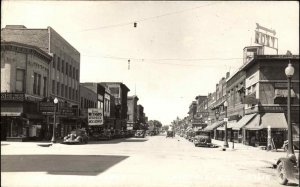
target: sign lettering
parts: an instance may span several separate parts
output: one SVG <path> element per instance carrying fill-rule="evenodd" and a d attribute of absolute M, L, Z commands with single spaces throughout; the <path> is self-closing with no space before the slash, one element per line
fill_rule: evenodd
<path fill-rule="evenodd" d="M 1 101 L 23 101 L 25 100 L 25 96 L 24 93 L 1 93 Z"/>
<path fill-rule="evenodd" d="M 88 111 L 88 125 L 93 125 L 91 126 L 97 125 L 95 126 L 99 125 L 103 125 L 103 116 L 102 109 L 100 108 L 89 108 Z"/>

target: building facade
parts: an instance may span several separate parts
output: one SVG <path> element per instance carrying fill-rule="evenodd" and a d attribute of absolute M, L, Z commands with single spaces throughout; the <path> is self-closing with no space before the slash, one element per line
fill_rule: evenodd
<path fill-rule="evenodd" d="M 138 119 L 137 121 L 138 112 L 137 103 L 139 99 L 136 95 L 132 96 L 128 96 L 127 99 L 128 112 L 127 113 L 127 130 L 131 130 L 136 129 L 136 128 L 138 125 Z"/>
<path fill-rule="evenodd" d="M 51 137 L 51 132 L 44 120 L 45 120 L 44 116 L 39 112 L 39 101 L 48 96 L 48 91 L 50 72 L 50 66 L 52 59 L 51 55 L 34 46 L 15 42 L 11 42 L 1 41 L 1 140 L 5 140 L 26 141 L 32 139 L 38 139 L 40 140 Z"/>
<path fill-rule="evenodd" d="M 58 99 L 58 113 L 56 121 L 57 136 L 61 137 L 69 132 L 65 130 L 70 128 L 68 126 L 78 123 L 79 108 L 80 100 L 79 96 L 80 92 L 79 90 L 80 70 L 80 53 L 52 28 L 48 27 L 44 29 L 33 29 L 20 25 L 9 25 L 2 29 L 1 30 L 1 38 L 6 41 L 13 41 L 35 46 L 39 48 L 53 57 L 52 63 L 50 65 L 48 89 L 49 97 L 56 98 Z M 48 124 L 53 125 L 53 119 L 52 114 L 46 117 Z"/>

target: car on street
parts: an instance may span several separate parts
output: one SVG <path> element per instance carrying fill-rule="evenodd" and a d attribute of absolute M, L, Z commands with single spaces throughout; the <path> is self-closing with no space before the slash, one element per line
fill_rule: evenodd
<path fill-rule="evenodd" d="M 112 136 L 110 131 L 103 131 L 105 132 L 101 132 L 97 137 L 97 140 L 108 140 L 112 139 Z"/>
<path fill-rule="evenodd" d="M 299 152 L 298 154 L 298 158 L 294 155 L 296 154 L 290 154 L 286 157 L 282 158 L 279 158 L 276 164 L 276 166 L 278 182 L 283 185 L 287 185 L 289 181 L 298 183 L 299 185 Z"/>
<path fill-rule="evenodd" d="M 145 131 L 143 130 L 138 130 L 136 131 L 134 136 L 138 138 L 145 138 Z"/>
<path fill-rule="evenodd" d="M 72 131 L 71 132 L 71 133 L 64 137 L 64 138 L 62 143 L 67 144 L 87 144 L 88 142 L 88 138 L 89 140 L 86 130 L 82 129 L 77 129 Z"/>
<path fill-rule="evenodd" d="M 172 131 L 167 131 L 167 133 L 166 138 L 171 137 L 173 138 L 174 136 L 174 132 Z"/>
<path fill-rule="evenodd" d="M 212 145 L 211 140 L 211 138 L 209 132 L 203 131 L 197 131 L 196 130 L 195 135 L 193 139 L 193 142 L 196 147 L 201 146 L 207 146 L 207 147 Z"/>

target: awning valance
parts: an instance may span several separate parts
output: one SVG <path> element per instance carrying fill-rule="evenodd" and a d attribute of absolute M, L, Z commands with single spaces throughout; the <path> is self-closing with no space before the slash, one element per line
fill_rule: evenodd
<path fill-rule="evenodd" d="M 22 112 L 1 112 L 1 116 L 22 116 Z"/>
<path fill-rule="evenodd" d="M 268 128 L 269 125 L 271 128 L 272 129 L 287 129 L 287 121 L 286 121 L 284 113 L 267 113 L 263 114 L 259 114 L 254 117 L 244 128 L 247 130 L 259 130 L 267 128 Z"/>
<path fill-rule="evenodd" d="M 256 113 L 252 114 L 251 114 L 243 116 L 237 123 L 236 122 L 232 128 L 234 130 L 239 130 L 247 124 L 256 114 Z"/>
<path fill-rule="evenodd" d="M 212 124 L 213 125 L 209 125 L 204 129 L 202 130 L 206 131 L 211 131 L 220 126 L 225 122 L 223 121 L 218 121 Z"/>

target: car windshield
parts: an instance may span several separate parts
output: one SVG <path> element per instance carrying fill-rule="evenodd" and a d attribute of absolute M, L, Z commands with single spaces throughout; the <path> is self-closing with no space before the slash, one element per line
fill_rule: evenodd
<path fill-rule="evenodd" d="M 196 134 L 198 136 L 209 136 L 209 132 L 201 131 L 197 131 Z"/>

